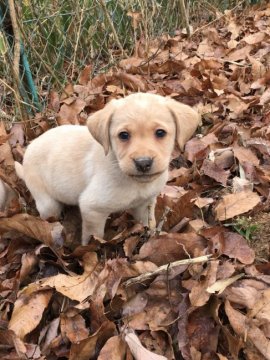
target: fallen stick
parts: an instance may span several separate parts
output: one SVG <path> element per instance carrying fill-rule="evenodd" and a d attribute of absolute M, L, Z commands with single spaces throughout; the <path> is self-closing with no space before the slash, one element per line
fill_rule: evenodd
<path fill-rule="evenodd" d="M 140 275 L 136 277 L 130 279 L 124 282 L 123 285 L 127 287 L 128 286 L 133 285 L 131 284 L 142 282 L 154 276 L 162 274 L 167 272 L 172 268 L 182 265 L 187 265 L 204 262 L 210 260 L 210 259 L 212 255 L 204 255 L 206 256 L 201 256 L 199 257 L 180 260 L 167 264 L 161 266 L 152 272 L 147 272 Z"/>

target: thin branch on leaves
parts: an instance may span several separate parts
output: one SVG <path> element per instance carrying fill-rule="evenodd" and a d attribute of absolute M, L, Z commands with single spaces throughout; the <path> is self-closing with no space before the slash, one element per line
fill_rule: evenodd
<path fill-rule="evenodd" d="M 169 271 L 173 268 L 182 265 L 188 265 L 205 262 L 210 260 L 212 255 L 204 255 L 206 256 L 201 256 L 199 257 L 180 260 L 167 264 L 161 266 L 154 271 L 145 273 L 142 274 L 137 277 L 132 278 L 126 281 L 123 285 L 127 287 L 135 283 L 139 283 L 149 279 L 150 278 L 157 275 L 160 275 Z"/>

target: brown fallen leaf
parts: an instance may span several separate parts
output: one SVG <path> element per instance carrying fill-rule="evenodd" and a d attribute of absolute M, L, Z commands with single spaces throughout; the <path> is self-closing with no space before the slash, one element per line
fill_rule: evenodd
<path fill-rule="evenodd" d="M 145 307 L 146 306 L 148 301 L 148 297 L 146 293 L 145 293 L 142 292 L 137 294 L 126 302 L 123 306 L 122 315 L 125 316 L 130 316 L 134 314 L 142 312 Z"/>
<path fill-rule="evenodd" d="M 133 91 L 140 92 L 146 92 L 148 89 L 147 83 L 145 79 L 139 77 L 138 75 L 136 76 L 122 72 L 117 72 L 119 73 L 115 74 L 116 78 L 120 80 L 124 85 L 127 88 Z"/>
<path fill-rule="evenodd" d="M 246 45 L 246 46 L 239 49 L 234 50 L 230 52 L 228 56 L 228 60 L 233 61 L 237 61 L 246 59 L 247 56 L 247 54 L 248 56 L 252 49 L 253 48 L 252 45 Z"/>
<path fill-rule="evenodd" d="M 60 318 L 58 317 L 53 320 L 44 328 L 43 329 L 40 334 L 40 338 L 39 339 L 42 343 L 41 350 L 42 348 L 42 353 L 46 353 L 47 351 L 51 345 L 53 340 L 56 338 L 58 334 L 58 330 L 60 322 Z"/>
<path fill-rule="evenodd" d="M 55 276 L 49 277 L 39 282 L 42 287 L 48 287 L 55 288 L 57 291 L 71 299 L 81 302 L 93 294 L 98 284 L 98 276 L 102 267 L 98 265 L 98 261 L 96 253 L 89 253 L 86 254 L 89 259 L 89 263 L 85 271 L 82 275 L 74 275 L 74 276 L 63 274 L 59 274 Z"/>
<path fill-rule="evenodd" d="M 227 299 L 232 303 L 238 304 L 242 307 L 244 307 L 248 309 L 253 309 L 255 305 L 260 297 L 260 291 L 254 286 L 252 286 L 245 282 L 245 279 L 244 281 L 240 281 L 233 285 L 229 287 L 224 291 L 223 296 Z"/>
<path fill-rule="evenodd" d="M 125 343 L 120 336 L 111 336 L 113 337 L 109 338 L 101 350 L 97 360 L 107 360 L 109 359 L 114 360 L 120 360 L 125 359 L 126 349 L 126 345 Z"/>
<path fill-rule="evenodd" d="M 49 99 L 48 108 L 56 112 L 58 112 L 60 108 L 60 99 L 59 95 L 55 90 L 54 92 L 53 90 L 49 92 Z"/>
<path fill-rule="evenodd" d="M 168 231 L 176 225 L 184 218 L 194 218 L 194 208 L 195 206 L 192 200 L 193 199 L 200 194 L 200 191 L 188 190 L 182 196 L 177 199 L 173 199 L 167 196 L 158 197 L 155 211 L 157 222 L 160 222 L 166 208 L 171 210 L 167 213 L 165 221 L 163 225 L 163 230 Z"/>
<path fill-rule="evenodd" d="M 223 254 L 228 256 L 231 258 L 235 258 L 244 264 L 250 264 L 254 262 L 255 256 L 254 250 L 250 248 L 245 239 L 239 234 L 227 231 L 223 231 L 222 228 L 217 234 L 210 238 L 210 244 L 212 244 L 211 251 L 217 254 Z"/>
<path fill-rule="evenodd" d="M 208 206 L 214 202 L 214 199 L 213 198 L 201 197 L 197 197 L 194 202 L 194 203 L 197 207 L 201 209 L 202 208 Z M 200 222 L 200 219 L 197 219 L 194 221 L 199 220 Z"/>
<path fill-rule="evenodd" d="M 17 143 L 21 145 L 22 147 L 24 144 L 24 127 L 22 123 L 18 123 L 20 124 L 14 124 L 11 129 L 10 134 L 9 140 L 8 141 L 12 148 L 15 147 Z"/>
<path fill-rule="evenodd" d="M 222 221 L 233 218 L 233 217 L 247 212 L 251 210 L 260 203 L 260 198 L 258 194 L 254 192 L 250 191 L 243 191 L 238 193 L 225 195 L 223 197 L 218 203 L 215 209 L 215 215 L 217 220 Z"/>
<path fill-rule="evenodd" d="M 52 290 L 40 290 L 29 294 L 21 294 L 16 301 L 14 307 L 11 318 L 9 324 L 9 330 L 13 330 L 16 335 L 21 339 L 25 339 L 23 338 L 34 329 L 35 329 L 40 322 L 44 311 L 48 305 L 53 294 Z"/>
<path fill-rule="evenodd" d="M 206 356 L 206 359 L 213 360 L 215 359 L 213 355 L 216 352 L 219 334 L 219 326 L 215 322 L 213 318 L 209 313 L 208 309 L 204 307 L 196 309 L 190 314 L 188 319 L 187 330 L 189 337 L 189 346 L 198 351 L 204 354 L 208 354 L 210 357 Z"/>
<path fill-rule="evenodd" d="M 79 98 L 71 98 L 71 103 L 69 104 L 64 103 L 61 107 L 57 117 L 57 121 L 59 125 L 70 124 L 79 124 L 78 117 L 80 113 L 84 108 L 86 104 L 85 101 Z"/>
<path fill-rule="evenodd" d="M 93 70 L 93 66 L 91 65 L 86 65 L 84 69 L 81 72 L 78 80 L 79 84 L 83 85 L 87 85 L 87 84 L 90 79 L 91 74 Z"/>
<path fill-rule="evenodd" d="M 194 138 L 188 141 L 185 147 L 185 152 L 188 160 L 192 162 L 203 159 L 207 156 L 210 151 L 208 146 L 214 144 L 219 141 L 215 135 L 216 134 L 211 133 L 202 138 L 203 139 Z"/>
<path fill-rule="evenodd" d="M 46 221 L 27 214 L 17 214 L 12 217 L 0 219 L 0 233 L 15 230 L 27 236 L 31 237 L 40 241 L 49 246 L 56 247 L 61 247 L 64 241 L 63 236 L 63 228 L 61 224 L 57 222 L 55 223 L 50 223 Z"/>
<path fill-rule="evenodd" d="M 61 314 L 60 320 L 61 332 L 63 336 L 63 337 L 67 337 L 71 342 L 72 343 L 77 343 L 85 339 L 89 336 L 89 332 L 85 325 L 85 321 L 83 317 L 79 314 L 77 314 L 70 309 L 65 313 Z"/>
<path fill-rule="evenodd" d="M 85 339 L 75 344 L 75 343 L 72 344 L 70 349 L 69 360 L 88 360 L 97 357 L 97 343 L 99 348 L 102 348 L 108 339 L 115 335 L 116 335 L 116 326 L 110 321 L 108 321 L 103 323 L 99 329 L 92 335 Z"/>
<path fill-rule="evenodd" d="M 22 255 L 22 257 L 21 261 L 22 265 L 20 271 L 20 279 L 21 283 L 33 270 L 33 269 L 38 263 L 38 259 L 37 255 L 33 253 L 27 252 Z"/>
<path fill-rule="evenodd" d="M 211 261 L 204 275 L 204 280 L 198 282 L 192 289 L 189 295 L 189 300 L 190 298 L 191 305 L 196 307 L 205 305 L 207 301 L 208 301 L 210 297 L 210 293 L 208 292 L 208 288 L 213 285 L 216 281 L 216 277 L 218 266 L 218 261 Z"/>
<path fill-rule="evenodd" d="M 269 325 L 270 321 L 270 289 L 265 289 L 265 290 L 261 292 L 259 298 L 255 299 L 257 300 L 253 307 L 250 307 L 251 310 L 249 311 L 248 316 L 251 318 L 255 318 L 259 320 L 261 325 L 262 324 Z"/>
<path fill-rule="evenodd" d="M 206 290 L 207 292 L 215 294 L 213 293 L 216 293 L 221 294 L 226 288 L 239 279 L 245 275 L 243 274 L 239 274 L 230 278 L 219 280 L 218 280 L 213 284 L 209 286 Z"/>
<path fill-rule="evenodd" d="M 135 333 L 130 332 L 125 335 L 125 340 L 129 347 L 133 356 L 134 356 L 135 360 L 150 360 L 148 359 L 157 360 L 168 360 L 167 358 L 161 355 L 156 354 L 148 350 L 141 344 L 140 340 Z"/>
<path fill-rule="evenodd" d="M 243 38 L 243 42 L 244 40 L 247 44 L 252 45 L 259 43 L 263 41 L 265 37 L 265 33 L 263 32 L 256 32 L 256 33 L 248 35 Z"/>
<path fill-rule="evenodd" d="M 148 260 L 159 266 L 171 262 L 187 258 L 188 256 L 193 257 L 203 255 L 206 244 L 205 240 L 200 236 L 194 233 L 184 233 L 180 234 L 176 233 L 172 233 L 149 239 L 147 243 L 142 246 L 138 255 L 134 256 L 135 259 L 144 260 Z M 162 257 L 159 256 L 162 254 Z"/>
<path fill-rule="evenodd" d="M 226 186 L 228 178 L 230 174 L 230 171 L 226 171 L 221 168 L 214 162 L 207 159 L 206 158 L 203 162 L 201 169 L 201 171 L 203 174 L 208 176 L 219 182 L 224 186 Z"/>
<path fill-rule="evenodd" d="M 253 164 L 254 166 L 258 166 L 260 162 L 259 161 L 259 160 L 255 154 L 251 149 L 245 148 L 244 147 L 234 146 L 233 149 L 234 156 L 237 158 L 241 165 L 243 165 L 247 162 Z"/>
<path fill-rule="evenodd" d="M 237 334 L 237 335 L 248 339 L 257 349 L 262 355 L 265 359 L 270 360 L 270 342 L 259 328 L 252 322 L 248 323 L 246 316 L 242 314 L 238 311 L 234 309 L 231 305 L 229 301 L 225 301 L 225 310 L 231 325 L 234 330 Z"/>

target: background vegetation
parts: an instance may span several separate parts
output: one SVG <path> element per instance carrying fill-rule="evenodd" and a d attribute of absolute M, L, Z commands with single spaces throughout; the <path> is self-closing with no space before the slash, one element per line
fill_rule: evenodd
<path fill-rule="evenodd" d="M 172 34 L 186 26 L 185 18 L 194 26 L 199 23 L 211 21 L 221 16 L 224 10 L 249 5 L 252 1 L 226 0 L 222 1 L 214 0 L 190 0 L 185 2 L 185 14 L 182 5 L 185 1 L 177 0 L 79 0 L 75 2 L 71 0 L 19 0 L 15 2 L 10 0 L 0 0 L 0 98 L 1 116 L 9 120 L 18 119 L 22 116 L 29 116 L 21 110 L 26 107 L 28 114 L 45 109 L 49 91 L 53 87 L 60 89 L 69 81 L 76 81 L 78 74 L 87 64 L 92 64 L 92 74 L 106 71 L 121 58 L 131 54 L 134 50 L 135 39 L 143 38 L 146 44 L 148 40 L 159 35 L 167 33 Z M 17 24 L 17 36 L 20 42 L 20 62 L 19 75 L 16 82 L 16 70 L 14 70 L 14 48 L 16 37 L 13 29 L 10 9 L 11 3 L 15 4 L 15 12 Z"/>

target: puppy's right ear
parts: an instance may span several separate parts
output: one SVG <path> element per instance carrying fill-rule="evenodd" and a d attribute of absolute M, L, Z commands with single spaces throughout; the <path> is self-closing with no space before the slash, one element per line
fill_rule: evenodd
<path fill-rule="evenodd" d="M 109 132 L 110 124 L 115 108 L 115 101 L 117 100 L 112 100 L 101 110 L 98 111 L 88 117 L 87 122 L 87 126 L 91 134 L 95 140 L 103 146 L 105 154 L 106 155 L 108 154 L 110 146 L 110 139 Z"/>

